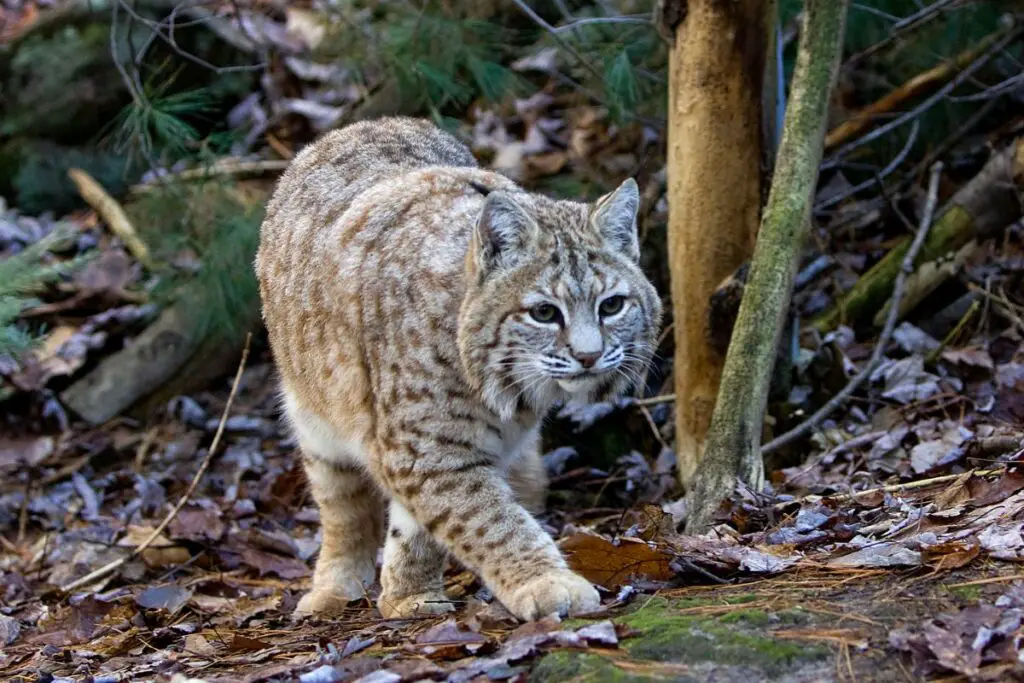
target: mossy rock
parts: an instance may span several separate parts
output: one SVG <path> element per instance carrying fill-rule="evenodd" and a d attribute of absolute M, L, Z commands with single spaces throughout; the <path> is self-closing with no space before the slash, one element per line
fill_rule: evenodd
<path fill-rule="evenodd" d="M 806 623 L 807 616 L 798 610 L 773 612 L 762 609 L 741 607 L 718 615 L 695 614 L 684 611 L 697 607 L 745 602 L 740 595 L 738 600 L 718 601 L 701 598 L 674 600 L 654 598 L 640 604 L 630 612 L 613 620 L 638 631 L 638 635 L 621 641 L 619 650 L 602 652 L 598 650 L 581 651 L 563 650 L 547 654 L 534 668 L 530 679 L 535 682 L 576 680 L 594 683 L 629 681 L 784 680 L 800 680 L 810 669 L 827 668 L 828 647 L 775 638 L 772 634 L 772 627 L 787 627 Z"/>

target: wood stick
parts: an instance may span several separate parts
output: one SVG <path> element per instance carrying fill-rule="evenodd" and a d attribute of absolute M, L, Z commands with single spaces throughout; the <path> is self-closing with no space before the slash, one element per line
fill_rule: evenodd
<path fill-rule="evenodd" d="M 803 498 L 778 503 L 772 507 L 781 508 L 795 504 L 816 503 L 826 499 L 838 501 L 854 500 L 859 497 L 882 493 L 890 493 L 908 490 L 914 490 L 957 480 L 967 474 L 975 476 L 988 476 L 1005 473 L 1006 466 L 994 469 L 982 470 L 970 470 L 964 473 L 944 475 L 905 483 L 889 485 L 846 494 L 820 495 L 810 495 Z"/>
<path fill-rule="evenodd" d="M 1021 216 L 1021 209 L 1014 181 L 1018 158 L 1024 159 L 1024 137 L 1019 137 L 1006 148 L 992 156 L 979 173 L 958 191 L 943 207 L 922 249 L 921 257 L 922 261 L 933 261 L 961 247 L 973 238 L 983 239 L 995 234 Z M 855 323 L 868 318 L 880 309 L 889 295 L 910 241 L 905 240 L 891 248 L 887 254 L 859 278 L 850 290 L 838 298 L 832 307 L 812 320 L 809 324 L 823 334 L 844 322 Z"/>
<path fill-rule="evenodd" d="M 977 45 L 915 76 L 881 98 L 857 112 L 853 116 L 837 126 L 826 136 L 825 145 L 827 150 L 844 143 L 872 126 L 879 117 L 898 109 L 906 102 L 919 96 L 949 79 L 976 60 L 992 43 L 1006 32 L 1000 31 L 986 37 Z"/>
<path fill-rule="evenodd" d="M 84 170 L 76 168 L 68 169 L 68 175 L 85 201 L 92 207 L 115 235 L 121 239 L 130 253 L 140 262 L 148 268 L 153 268 L 153 263 L 148 247 L 138 234 L 127 215 L 119 203 L 105 191 L 103 187 Z"/>
<path fill-rule="evenodd" d="M 236 159 L 226 158 L 206 166 L 195 168 L 186 169 L 179 172 L 163 175 L 154 181 L 136 184 L 130 188 L 129 192 L 134 195 L 143 194 L 157 189 L 161 183 L 169 180 L 186 181 L 198 181 L 220 176 L 236 176 L 259 175 L 265 173 L 283 172 L 290 163 L 289 159 L 277 159 L 250 161 L 243 161 Z"/>
<path fill-rule="evenodd" d="M 64 593 L 69 593 L 98 580 L 117 570 L 131 560 L 140 555 L 161 535 L 188 501 L 198 486 L 201 478 L 208 468 L 219 446 L 232 405 L 236 395 L 249 354 L 251 339 L 251 332 L 247 337 L 233 383 L 213 440 L 210 447 L 188 487 L 177 503 L 147 538 L 146 538 L 127 555 L 112 562 L 68 584 L 61 589 Z"/>

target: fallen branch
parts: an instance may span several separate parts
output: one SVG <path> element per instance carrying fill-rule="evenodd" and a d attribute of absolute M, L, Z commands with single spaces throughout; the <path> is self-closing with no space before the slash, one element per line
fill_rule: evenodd
<path fill-rule="evenodd" d="M 797 504 L 801 505 L 818 503 L 826 499 L 838 502 L 855 500 L 861 497 L 887 493 L 915 490 L 958 480 L 968 475 L 981 477 L 1006 473 L 1009 463 L 1005 466 L 984 470 L 971 470 L 961 473 L 944 475 L 905 483 L 888 485 L 844 494 L 818 495 L 809 495 L 799 499 L 786 501 L 775 504 L 773 507 L 777 509 L 788 507 Z"/>
<path fill-rule="evenodd" d="M 940 102 L 944 101 L 951 92 L 974 76 L 991 59 L 1002 52 L 1012 43 L 1020 37 L 1022 30 L 1020 26 L 1014 26 L 984 50 L 965 68 L 951 80 L 915 107 L 859 138 L 848 143 L 836 151 L 824 165 L 831 166 L 854 150 L 884 136 L 908 122 L 917 118 Z"/>
<path fill-rule="evenodd" d="M 243 161 L 229 158 L 219 160 L 213 164 L 197 168 L 187 169 L 174 173 L 163 174 L 156 180 L 137 184 L 131 187 L 129 192 L 134 195 L 146 193 L 157 189 L 161 183 L 173 180 L 180 181 L 200 181 L 219 176 L 229 176 L 233 177 L 259 175 L 264 173 L 283 172 L 291 161 L 287 159 L 276 160 Z"/>
<path fill-rule="evenodd" d="M 800 425 L 772 440 L 761 448 L 761 454 L 770 453 L 806 435 L 824 419 L 845 402 L 868 378 L 882 360 L 885 349 L 900 317 L 900 302 L 904 295 L 907 279 L 914 271 L 914 263 L 929 232 L 937 203 L 938 192 L 943 163 L 939 162 L 932 167 L 925 209 L 922 214 L 918 230 L 911 245 L 904 256 L 900 271 L 896 278 L 892 293 L 890 309 L 884 326 L 870 358 L 866 365 L 834 396 Z"/>
<path fill-rule="evenodd" d="M 88 585 L 108 575 L 143 553 L 165 530 L 192 496 L 218 449 L 232 405 L 236 395 L 249 354 L 251 339 L 251 332 L 247 337 L 235 377 L 212 443 L 188 487 L 177 503 L 147 538 L 146 538 L 128 554 L 72 582 L 61 589 L 66 594 Z"/>
<path fill-rule="evenodd" d="M 1006 31 L 1000 31 L 984 38 L 979 44 L 932 68 L 915 76 L 881 98 L 857 112 L 853 116 L 837 126 L 826 137 L 825 146 L 828 150 L 844 143 L 868 129 L 881 117 L 898 109 L 904 104 L 948 80 L 979 58 Z"/>
<path fill-rule="evenodd" d="M 105 191 L 103 187 L 84 170 L 76 168 L 68 169 L 68 175 L 85 201 L 92 207 L 115 235 L 123 242 L 130 253 L 149 269 L 154 266 L 148 247 L 138 234 L 127 215 L 119 203 Z"/>
<path fill-rule="evenodd" d="M 1020 169 L 1024 169 L 1024 137 L 1020 137 L 999 153 L 993 155 L 979 173 L 964 186 L 947 202 L 922 248 L 921 257 L 922 261 L 932 261 L 961 247 L 975 237 L 983 239 L 995 234 L 1020 217 L 1021 209 L 1014 180 Z M 844 322 L 856 323 L 871 316 L 885 304 L 910 243 L 909 239 L 892 247 L 887 255 L 861 276 L 853 288 L 839 298 L 834 306 L 813 320 L 811 325 L 823 334 Z"/>
<path fill-rule="evenodd" d="M 848 3 L 836 0 L 807 0 L 788 106 L 771 189 L 762 220 L 746 288 L 724 366 L 720 388 L 707 437 L 705 454 L 688 495 L 687 533 L 698 533 L 705 528 L 723 498 L 735 489 L 737 477 L 757 492 L 763 486 L 764 466 L 759 447 L 776 352 L 786 316 L 797 267 L 797 256 L 807 232 L 823 149 L 828 103 L 839 66 Z"/>

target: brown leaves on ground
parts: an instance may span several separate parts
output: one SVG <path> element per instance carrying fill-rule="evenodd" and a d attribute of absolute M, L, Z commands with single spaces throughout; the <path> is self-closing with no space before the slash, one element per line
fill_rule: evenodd
<path fill-rule="evenodd" d="M 944 613 L 916 627 L 894 630 L 889 637 L 891 645 L 912 655 L 915 675 L 931 677 L 958 673 L 973 682 L 1006 680 L 1012 675 L 1021 673 L 1021 663 L 1024 659 L 1024 635 L 1021 631 L 1024 609 L 1024 586 L 1017 584 L 996 600 L 993 604 L 983 603 L 951 613 Z"/>

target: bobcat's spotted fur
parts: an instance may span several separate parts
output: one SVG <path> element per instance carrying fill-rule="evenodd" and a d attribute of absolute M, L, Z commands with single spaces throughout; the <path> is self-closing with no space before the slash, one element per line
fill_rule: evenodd
<path fill-rule="evenodd" d="M 312 491 L 322 513 L 323 541 L 310 593 L 299 602 L 300 612 L 330 611 L 362 596 L 375 577 L 375 559 L 389 511 L 378 609 L 387 617 L 451 610 L 443 592 L 442 569 L 448 551 L 477 573 L 505 606 L 522 619 L 598 608 L 599 594 L 586 580 L 569 570 L 557 547 L 530 514 L 542 507 L 546 478 L 537 452 L 539 417 L 557 400 L 604 400 L 621 393 L 649 362 L 661 311 L 655 291 L 639 270 L 635 219 L 640 197 L 632 179 L 594 205 L 550 199 L 523 191 L 505 177 L 478 168 L 467 148 L 424 120 L 391 118 L 359 123 L 328 134 L 299 154 L 282 178 L 267 209 L 256 266 L 270 342 L 280 373 L 287 417 L 298 438 Z"/>

